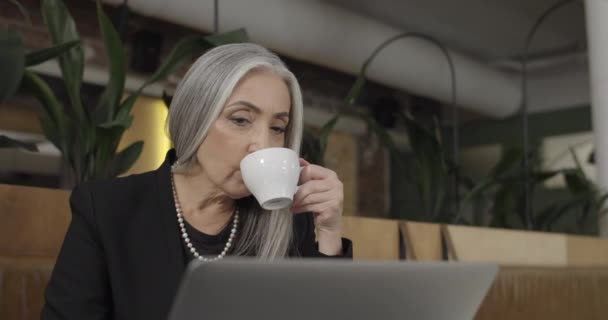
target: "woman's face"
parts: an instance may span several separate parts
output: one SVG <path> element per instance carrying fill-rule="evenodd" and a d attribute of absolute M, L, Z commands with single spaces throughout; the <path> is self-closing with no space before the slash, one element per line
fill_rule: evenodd
<path fill-rule="evenodd" d="M 250 195 L 242 180 L 240 169 L 240 161 L 248 154 L 264 148 L 285 146 L 285 136 L 290 117 L 291 99 L 288 87 L 281 77 L 268 70 L 262 69 L 256 69 L 251 71 L 241 79 L 228 99 L 219 117 L 209 131 L 207 136 L 197 151 L 197 159 L 203 174 L 222 192 L 234 199 L 242 198 Z"/>

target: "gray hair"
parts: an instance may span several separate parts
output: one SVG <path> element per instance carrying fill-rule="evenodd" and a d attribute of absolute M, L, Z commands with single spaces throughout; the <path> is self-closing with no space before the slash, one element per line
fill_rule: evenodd
<path fill-rule="evenodd" d="M 248 43 L 219 46 L 207 52 L 196 60 L 179 84 L 171 103 L 167 121 L 168 131 L 178 157 L 173 172 L 187 172 L 197 164 L 197 150 L 206 137 L 209 130 L 221 113 L 223 108 L 238 82 L 251 70 L 262 68 L 270 70 L 282 78 L 289 88 L 291 99 L 290 121 L 286 131 L 285 146 L 299 153 L 303 124 L 303 114 L 302 97 L 298 81 L 277 55 L 258 45 Z M 261 258 L 266 259 L 285 257 L 289 252 L 289 248 L 293 237 L 292 233 L 293 215 L 288 209 L 270 211 L 262 209 L 256 201 L 251 199 L 236 201 L 241 214 L 242 229 L 234 245 L 233 253 L 239 255 L 256 255 Z"/>

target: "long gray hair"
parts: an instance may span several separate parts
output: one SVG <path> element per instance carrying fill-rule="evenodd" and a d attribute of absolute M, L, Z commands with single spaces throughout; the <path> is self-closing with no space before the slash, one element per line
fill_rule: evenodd
<path fill-rule="evenodd" d="M 174 172 L 187 172 L 197 165 L 197 150 L 206 137 L 209 130 L 221 113 L 226 102 L 240 79 L 253 69 L 265 68 L 272 71 L 284 80 L 290 91 L 291 101 L 290 120 L 286 131 L 285 146 L 299 153 L 302 135 L 303 119 L 302 97 L 298 82 L 279 57 L 259 45 L 249 43 L 218 46 L 197 59 L 179 84 L 171 103 L 167 122 L 168 130 L 179 160 L 174 167 Z M 270 259 L 284 257 L 288 254 L 293 235 L 292 226 L 293 215 L 287 209 L 270 211 L 262 209 L 252 196 L 236 202 L 241 214 L 242 228 L 234 246 L 233 255 L 255 255 L 264 259 Z"/>

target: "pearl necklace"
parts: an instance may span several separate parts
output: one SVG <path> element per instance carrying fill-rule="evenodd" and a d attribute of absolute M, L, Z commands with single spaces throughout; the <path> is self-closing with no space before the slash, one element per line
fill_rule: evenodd
<path fill-rule="evenodd" d="M 191 254 L 197 259 L 202 261 L 209 262 L 216 261 L 224 258 L 228 251 L 231 247 L 238 227 L 239 215 L 238 209 L 235 210 L 231 232 L 229 238 L 226 243 L 223 250 L 220 254 L 215 257 L 211 258 L 207 258 L 199 254 L 198 252 L 192 243 L 188 235 L 185 227 L 183 215 L 181 209 L 178 198 L 174 179 L 172 174 L 171 176 L 172 190 L 176 209 L 177 219 L 180 229 L 182 237 Z"/>

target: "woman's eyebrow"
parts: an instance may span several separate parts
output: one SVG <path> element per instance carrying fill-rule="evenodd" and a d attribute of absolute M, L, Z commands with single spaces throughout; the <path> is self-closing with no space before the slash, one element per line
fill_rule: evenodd
<path fill-rule="evenodd" d="M 240 100 L 232 103 L 225 108 L 233 107 L 239 105 L 244 106 L 248 108 L 253 110 L 254 112 L 259 114 L 263 111 L 258 107 L 252 103 L 244 100 Z M 289 112 L 280 112 L 275 114 L 274 115 L 275 118 L 289 118 Z"/>

